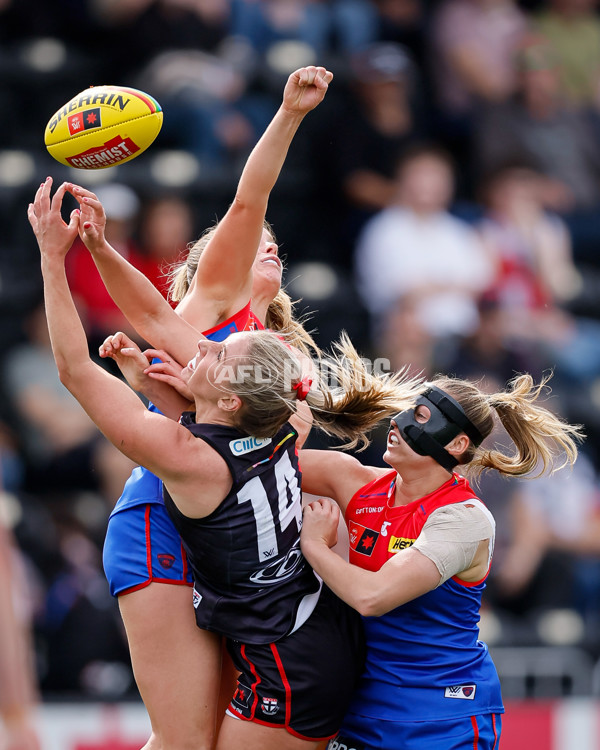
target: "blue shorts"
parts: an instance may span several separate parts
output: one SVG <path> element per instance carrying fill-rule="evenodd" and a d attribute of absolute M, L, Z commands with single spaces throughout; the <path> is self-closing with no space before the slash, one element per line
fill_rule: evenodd
<path fill-rule="evenodd" d="M 112 596 L 130 593 L 145 587 L 154 582 L 178 585 L 192 586 L 193 582 L 186 555 L 181 540 L 163 504 L 151 503 L 127 507 L 110 516 L 103 551 L 103 563 Z"/>
<path fill-rule="evenodd" d="M 436 721 L 395 722 L 354 715 L 346 715 L 341 731 L 328 745 L 327 750 L 382 750 L 393 748 L 400 750 L 498 750 L 501 731 L 501 714 L 484 714 L 464 718 Z"/>

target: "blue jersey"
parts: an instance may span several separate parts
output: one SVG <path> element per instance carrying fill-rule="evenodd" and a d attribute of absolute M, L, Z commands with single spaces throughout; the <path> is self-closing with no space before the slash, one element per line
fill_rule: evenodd
<path fill-rule="evenodd" d="M 133 470 L 124 487 L 123 492 L 112 511 L 111 516 L 129 507 L 147 504 L 164 504 L 162 485 L 162 481 L 144 467 L 138 466 Z M 263 329 L 262 323 L 252 313 L 249 302 L 242 310 L 216 326 L 204 332 L 204 336 L 215 341 L 223 341 L 232 333 L 248 330 Z M 148 409 L 160 413 L 157 407 L 150 403 Z"/>
<path fill-rule="evenodd" d="M 363 617 L 367 641 L 367 660 L 365 670 L 348 712 L 354 724 L 359 717 L 400 722 L 445 720 L 503 712 L 499 679 L 487 647 L 478 637 L 479 612 L 485 580 L 469 584 L 455 576 L 437 588 L 379 617 Z M 350 540 L 350 562 L 370 570 L 378 570 L 389 558 L 414 544 L 430 514 L 438 508 L 451 503 L 473 503 L 488 512 L 474 494 L 465 479 L 456 475 L 430 495 L 403 506 L 394 506 L 391 501 L 396 473 L 392 471 L 367 485 L 357 492 L 350 502 L 346 514 Z"/>

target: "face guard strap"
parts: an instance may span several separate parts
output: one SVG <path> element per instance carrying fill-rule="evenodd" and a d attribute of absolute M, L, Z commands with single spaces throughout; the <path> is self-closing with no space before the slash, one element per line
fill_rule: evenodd
<path fill-rule="evenodd" d="M 447 418 L 461 429 L 470 439 L 476 448 L 480 445 L 484 438 L 480 431 L 467 417 L 461 405 L 445 392 L 435 386 L 432 385 L 423 395 L 441 411 Z"/>

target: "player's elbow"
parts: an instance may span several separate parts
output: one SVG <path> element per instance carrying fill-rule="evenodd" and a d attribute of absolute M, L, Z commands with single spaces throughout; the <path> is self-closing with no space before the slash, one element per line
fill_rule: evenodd
<path fill-rule="evenodd" d="M 82 363 L 74 362 L 61 358 L 56 358 L 56 364 L 60 382 L 65 388 L 75 395 L 80 385 L 84 384 L 87 372 L 87 368 Z"/>
<path fill-rule="evenodd" d="M 389 608 L 387 608 L 379 591 L 373 587 L 361 593 L 357 598 L 353 606 L 363 617 L 377 617 L 381 616 L 387 612 Z"/>

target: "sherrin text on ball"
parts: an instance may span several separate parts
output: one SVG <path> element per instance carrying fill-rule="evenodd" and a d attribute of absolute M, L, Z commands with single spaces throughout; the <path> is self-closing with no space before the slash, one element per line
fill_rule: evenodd
<path fill-rule="evenodd" d="M 62 164 L 81 169 L 100 169 L 124 163 L 138 156 L 150 146 L 161 130 L 163 119 L 163 112 L 157 101 L 147 93 L 128 87 L 105 85 L 90 87 L 75 96 L 51 117 L 45 129 L 45 144 L 50 154 Z"/>

